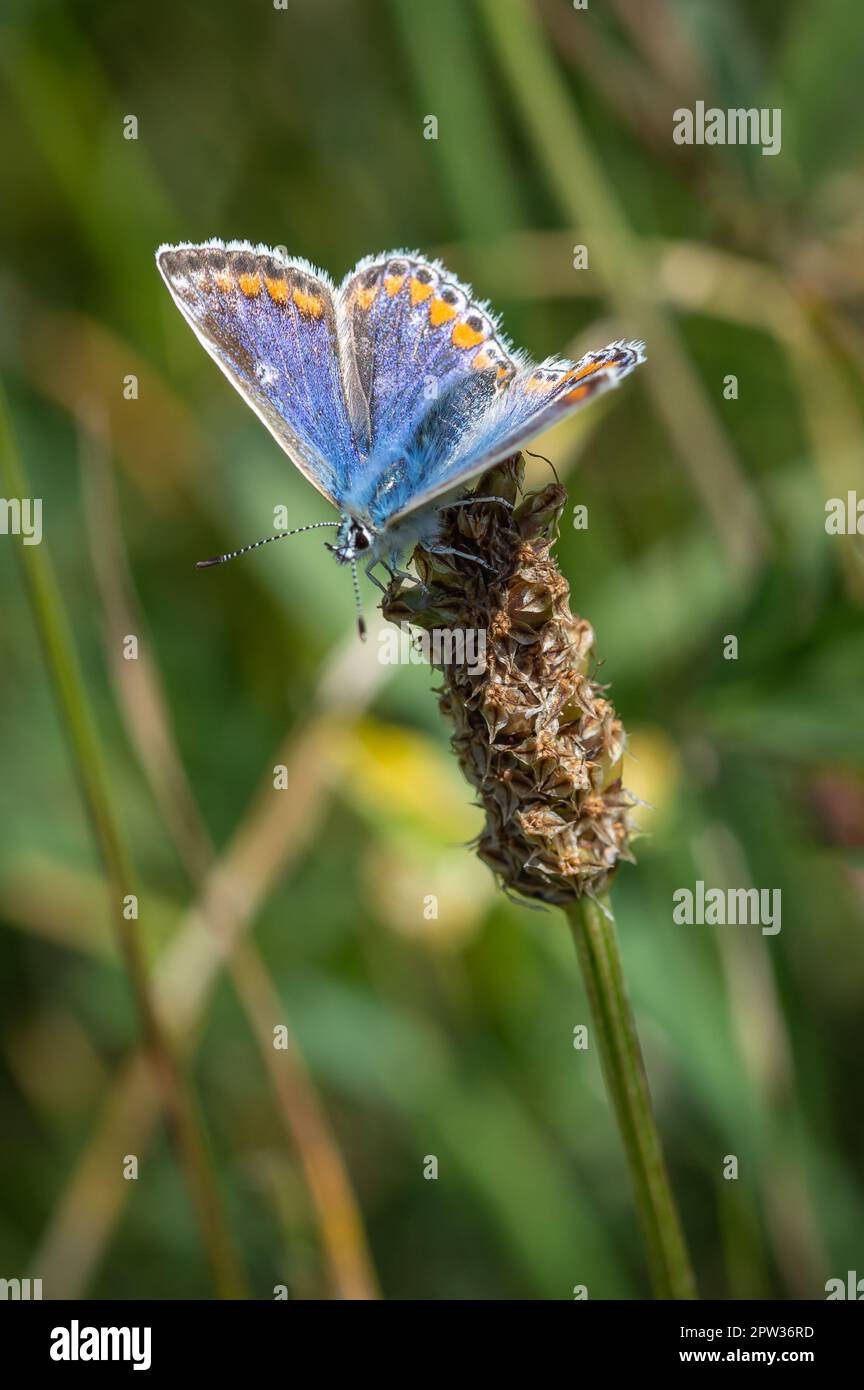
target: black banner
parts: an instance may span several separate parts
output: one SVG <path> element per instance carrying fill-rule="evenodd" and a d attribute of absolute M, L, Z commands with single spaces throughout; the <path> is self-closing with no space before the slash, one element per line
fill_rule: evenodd
<path fill-rule="evenodd" d="M 58 1379 L 96 1375 L 105 1370 L 161 1376 L 168 1372 L 247 1372 L 252 1367 L 281 1366 L 287 1376 L 315 1349 L 314 1336 L 349 1330 L 352 1362 L 359 1374 L 364 1362 L 363 1334 L 370 1338 L 368 1366 L 382 1364 L 381 1332 L 404 1329 L 404 1309 L 393 1323 L 383 1307 L 359 1312 L 318 1303 L 20 1302 L 0 1304 L 0 1331 L 5 1362 Z M 831 1300 L 815 1302 L 762 1302 L 672 1303 L 598 1302 L 507 1304 L 506 1332 L 495 1320 L 496 1336 L 481 1333 L 487 1310 L 501 1304 L 463 1303 L 454 1308 L 455 1328 L 464 1335 L 463 1317 L 476 1308 L 482 1321 L 470 1328 L 478 1350 L 493 1365 L 498 1356 L 520 1350 L 521 1334 L 532 1339 L 523 1346 L 534 1357 L 542 1344 L 544 1360 L 551 1352 L 548 1337 L 567 1337 L 566 1353 L 575 1369 L 601 1361 L 611 1372 L 628 1369 L 665 1371 L 673 1367 L 753 1365 L 810 1367 L 821 1375 L 852 1362 L 860 1344 L 861 1322 L 858 1310 Z M 439 1357 L 443 1375 L 453 1371 L 453 1347 L 447 1335 L 449 1316 L 435 1303 L 432 1323 L 428 1305 L 414 1305 L 421 1320 L 419 1353 L 426 1378 Z M 321 1358 L 332 1368 L 334 1344 L 329 1339 L 321 1343 Z"/>

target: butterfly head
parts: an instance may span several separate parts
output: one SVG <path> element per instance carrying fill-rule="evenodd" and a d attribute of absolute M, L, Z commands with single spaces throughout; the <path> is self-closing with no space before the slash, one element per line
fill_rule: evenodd
<path fill-rule="evenodd" d="M 360 559 L 368 557 L 374 543 L 374 536 L 370 527 L 354 517 L 346 515 L 342 516 L 335 546 L 327 543 L 327 547 L 334 555 L 339 564 L 354 564 Z"/>

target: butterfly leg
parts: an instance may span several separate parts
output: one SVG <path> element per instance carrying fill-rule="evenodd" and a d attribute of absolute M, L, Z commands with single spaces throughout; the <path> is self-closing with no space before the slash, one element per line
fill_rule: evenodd
<path fill-rule="evenodd" d="M 383 563 L 380 559 L 373 560 L 366 566 L 364 571 L 367 577 L 382 593 L 386 594 L 388 589 L 372 572 L 377 565 Z"/>
<path fill-rule="evenodd" d="M 492 570 L 493 566 L 489 564 L 486 560 L 478 556 L 447 546 L 434 545 L 426 547 L 430 554 L 450 555 L 462 558 L 478 564 L 487 569 Z"/>
<path fill-rule="evenodd" d="M 390 577 L 391 581 L 399 580 L 416 582 L 417 576 L 400 567 L 399 561 L 401 552 L 396 548 L 389 553 L 387 560 L 381 561 L 387 570 Z"/>

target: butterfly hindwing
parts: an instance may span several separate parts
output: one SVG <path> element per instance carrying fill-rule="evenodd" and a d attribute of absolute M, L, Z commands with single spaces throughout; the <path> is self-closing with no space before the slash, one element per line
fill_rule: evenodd
<path fill-rule="evenodd" d="M 343 280 L 338 297 L 342 331 L 348 344 L 357 386 L 366 404 L 365 437 L 361 442 L 362 451 L 379 460 L 404 443 L 431 404 L 456 381 L 481 371 L 493 371 L 501 387 L 515 372 L 517 364 L 488 309 L 472 300 L 471 292 L 438 264 L 414 253 L 394 252 L 364 260 Z"/>
<path fill-rule="evenodd" d="M 399 499 L 399 507 L 380 519 L 383 525 L 398 524 L 406 515 L 422 509 L 436 498 L 467 484 L 474 476 L 515 453 L 533 437 L 617 383 L 644 359 L 643 344 L 618 342 L 575 361 L 550 360 L 539 365 L 522 364 L 500 392 L 487 392 L 483 405 L 457 385 L 422 419 L 406 451 L 412 484 L 410 497 Z"/>
<path fill-rule="evenodd" d="M 458 449 L 462 434 L 481 418 L 496 395 L 496 370 L 491 368 L 459 379 L 430 406 L 409 438 L 399 448 L 396 456 L 390 464 L 367 479 L 361 493 L 362 508 L 377 529 L 386 528 L 391 518 L 414 510 L 416 496 L 426 492 L 430 477 L 435 476 L 440 460 L 448 457 Z"/>
<path fill-rule="evenodd" d="M 200 245 L 162 246 L 157 253 L 158 267 L 177 305 L 201 342 L 301 471 L 327 498 L 337 504 L 351 482 L 358 460 L 343 387 L 346 376 L 341 362 L 334 289 L 327 278 L 306 263 L 248 243 L 210 243 Z"/>

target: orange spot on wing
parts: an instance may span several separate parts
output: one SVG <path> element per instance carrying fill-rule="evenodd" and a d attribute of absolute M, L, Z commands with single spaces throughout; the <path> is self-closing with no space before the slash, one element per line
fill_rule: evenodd
<path fill-rule="evenodd" d="M 568 392 L 563 398 L 564 403 L 575 403 L 589 395 L 593 388 L 591 383 L 586 383 Z"/>
<path fill-rule="evenodd" d="M 406 277 L 403 275 L 391 276 L 384 278 L 384 285 L 388 296 L 392 297 L 396 295 L 402 287 Z"/>
<path fill-rule="evenodd" d="M 456 316 L 456 308 L 438 296 L 432 302 L 429 307 L 429 318 L 433 326 L 439 326 Z"/>
<path fill-rule="evenodd" d="M 409 286 L 412 306 L 425 301 L 433 292 L 433 285 L 430 283 L 424 283 L 412 277 Z"/>
<path fill-rule="evenodd" d="M 361 309 L 368 310 L 374 302 L 380 288 L 380 284 L 375 284 L 367 288 L 359 288 L 356 292 L 356 301 Z"/>
<path fill-rule="evenodd" d="M 216 286 L 221 292 L 226 293 L 230 292 L 234 285 L 234 277 L 228 270 L 219 271 L 214 274 L 214 282 Z"/>
<path fill-rule="evenodd" d="M 453 327 L 452 342 L 454 346 L 465 349 L 474 347 L 483 341 L 486 335 L 483 331 L 473 329 L 466 323 L 460 323 Z"/>
<path fill-rule="evenodd" d="M 283 304 L 287 303 L 289 296 L 289 288 L 287 280 L 283 277 L 275 277 L 265 276 L 265 286 L 270 297 L 277 303 Z"/>
<path fill-rule="evenodd" d="M 322 298 L 314 294 L 295 287 L 293 291 L 293 300 L 299 312 L 304 315 L 315 318 L 320 318 L 324 310 L 324 303 Z"/>
<path fill-rule="evenodd" d="M 261 287 L 260 280 L 260 275 L 257 271 L 253 273 L 244 273 L 239 276 L 238 282 L 241 290 L 246 297 L 256 297 L 260 292 Z"/>
<path fill-rule="evenodd" d="M 485 350 L 481 350 L 472 360 L 471 366 L 475 369 L 480 370 L 487 369 L 493 365 L 492 360 L 489 355 Z"/>
<path fill-rule="evenodd" d="M 575 370 L 570 374 L 573 378 L 578 380 L 583 378 L 607 367 L 613 364 L 608 359 L 604 359 L 588 364 L 579 370 Z"/>

